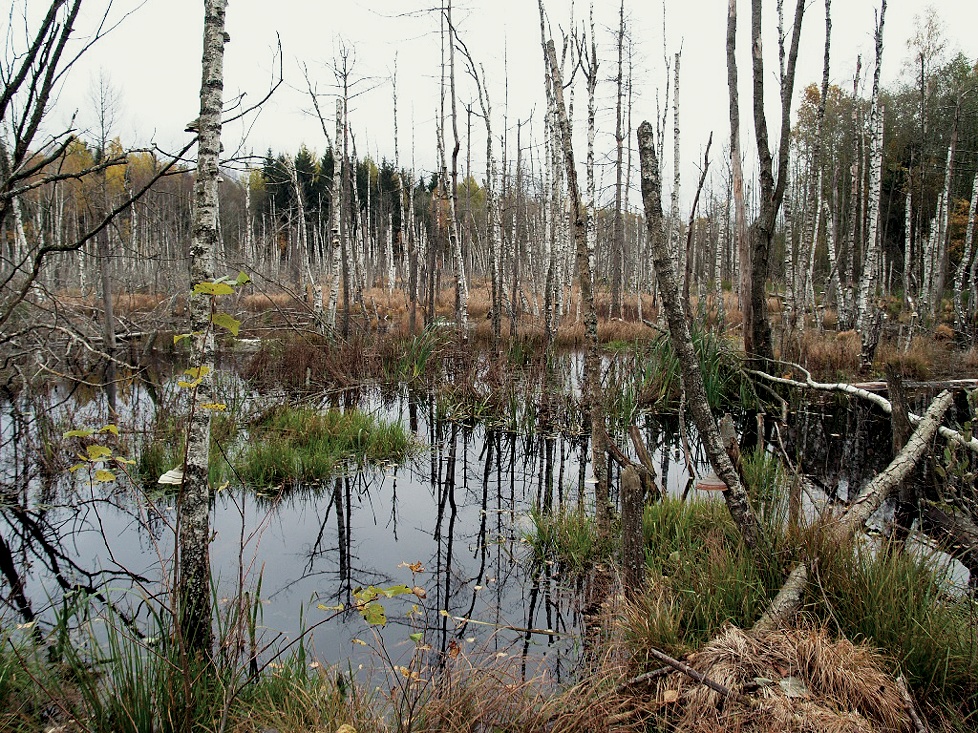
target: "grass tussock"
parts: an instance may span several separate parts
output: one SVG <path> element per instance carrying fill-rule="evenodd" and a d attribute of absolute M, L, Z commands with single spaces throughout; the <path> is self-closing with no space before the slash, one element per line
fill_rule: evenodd
<path fill-rule="evenodd" d="M 579 683 L 556 693 L 543 678 L 524 680 L 518 669 L 508 669 L 489 662 L 474 662 L 462 657 L 449 662 L 420 711 L 415 730 L 445 733 L 469 733 L 473 731 L 520 731 L 524 733 L 587 733 L 612 730 L 626 733 L 647 731 L 652 711 L 651 700 L 639 698 L 618 689 L 615 684 L 620 678 L 620 669 L 599 669 Z"/>
<path fill-rule="evenodd" d="M 856 331 L 830 332 L 821 333 L 812 329 L 807 329 L 792 338 L 785 346 L 783 360 L 798 363 L 806 367 L 816 379 L 833 379 L 845 374 L 854 374 L 858 372 L 861 347 L 860 337 Z"/>
<path fill-rule="evenodd" d="M 411 436 L 400 424 L 385 422 L 374 416 L 357 410 L 340 411 L 333 409 L 322 411 L 310 408 L 279 406 L 262 415 L 251 427 L 249 443 L 234 461 L 237 474 L 245 484 L 257 488 L 280 487 L 290 485 L 319 483 L 340 471 L 345 463 L 352 461 L 362 464 L 403 461 L 415 447 Z"/>
<path fill-rule="evenodd" d="M 910 721 L 896 683 L 887 671 L 885 659 L 868 647 L 833 638 L 823 629 L 785 630 L 762 635 L 752 635 L 730 626 L 689 660 L 693 668 L 729 689 L 751 692 L 744 700 L 731 700 L 681 674 L 669 674 L 658 686 L 658 698 L 664 701 L 664 712 L 670 729 L 692 733 L 739 731 L 743 733 L 819 732 L 824 733 L 856 733 L 910 731 Z"/>
<path fill-rule="evenodd" d="M 301 646 L 292 654 L 274 658 L 254 673 L 240 660 L 217 660 L 208 666 L 183 656 L 170 628 L 157 616 L 154 635 L 136 634 L 111 611 L 99 611 L 68 637 L 64 627 L 55 627 L 45 639 L 19 632 L 3 634 L 4 647 L 0 651 L 0 730 L 18 733 L 41 730 L 88 731 L 95 733 L 165 733 L 198 730 L 221 730 L 238 733 L 275 729 L 283 733 L 302 733 L 312 730 L 336 730 L 344 723 L 354 725 L 360 733 L 385 730 L 379 711 L 360 687 L 339 682 L 341 675 L 311 659 Z"/>
<path fill-rule="evenodd" d="M 856 547 L 820 547 L 816 582 L 812 589 L 810 611 L 847 637 L 857 641 L 863 640 L 885 651 L 895 669 L 902 671 L 910 685 L 928 698 L 962 706 L 973 714 L 978 713 L 978 611 L 970 599 L 948 596 L 946 568 L 936 564 L 932 557 L 864 544 Z"/>
<path fill-rule="evenodd" d="M 583 508 L 561 509 L 548 512 L 534 510 L 529 513 L 531 528 L 524 535 L 524 540 L 530 550 L 530 562 L 535 565 L 553 564 L 555 572 L 572 576 L 583 576 L 598 564 L 612 561 L 618 546 L 613 538 L 599 533 L 593 515 L 585 512 Z"/>

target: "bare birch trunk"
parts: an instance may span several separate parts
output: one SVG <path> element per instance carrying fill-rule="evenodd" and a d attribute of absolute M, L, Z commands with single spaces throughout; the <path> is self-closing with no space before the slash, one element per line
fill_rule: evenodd
<path fill-rule="evenodd" d="M 740 125 L 738 79 L 736 53 L 737 0 L 729 0 L 726 44 L 730 129 L 730 156 L 732 176 L 732 192 L 735 221 L 732 247 L 738 253 L 739 267 L 739 282 L 738 291 L 744 326 L 744 345 L 746 354 L 753 352 L 753 344 L 749 328 L 751 321 L 750 275 L 751 250 L 746 221 L 742 159 L 740 144 Z"/>
<path fill-rule="evenodd" d="M 340 98 L 336 100 L 336 129 L 333 141 L 333 172 L 331 196 L 331 276 L 327 314 L 327 323 L 330 329 L 335 329 L 341 274 L 341 269 L 345 270 L 345 263 L 341 262 L 341 254 L 345 248 L 342 243 L 342 236 L 343 230 L 341 217 L 343 196 L 342 191 L 342 177 L 341 173 L 343 158 L 340 142 L 343 138 L 344 123 L 343 118 L 343 102 Z"/>
<path fill-rule="evenodd" d="M 184 647 L 191 656 L 210 657 L 212 648 L 210 565 L 209 553 L 210 533 L 210 489 L 208 480 L 211 413 L 205 406 L 213 402 L 214 333 L 211 318 L 213 302 L 211 296 L 192 294 L 189 300 L 190 328 L 194 344 L 194 363 L 200 382 L 195 391 L 188 428 L 184 475 L 178 501 L 178 627 Z M 227 37 L 224 31 L 226 0 L 205 0 L 205 9 L 198 137 L 198 169 L 194 192 L 193 227 L 190 254 L 190 280 L 192 286 L 214 280 L 214 261 L 218 240 L 218 188 L 223 92 L 223 69 L 224 47 Z"/>
<path fill-rule="evenodd" d="M 978 203 L 978 173 L 976 173 L 973 184 L 966 226 L 964 249 L 961 260 L 958 266 L 955 279 L 954 300 L 956 331 L 965 332 L 967 325 L 965 312 L 963 304 L 963 292 L 965 288 L 965 280 L 972 257 L 974 232 L 974 221 L 976 213 L 976 203 Z M 969 304 L 970 309 L 974 312 L 975 304 L 972 300 Z"/>
<path fill-rule="evenodd" d="M 614 209 L 611 261 L 611 302 L 609 315 L 623 316 L 624 248 L 625 244 L 624 231 L 624 218 L 622 210 L 623 190 L 623 148 L 625 140 L 623 113 L 624 84 L 623 65 L 624 37 L 625 28 L 624 11 L 624 0 L 620 2 L 617 53 L 616 101 L 616 122 L 615 135 L 616 153 Z"/>
<path fill-rule="evenodd" d="M 876 59 L 869 126 L 871 132 L 869 158 L 868 222 L 863 269 L 859 286 L 856 327 L 862 338 L 863 363 L 872 360 L 870 352 L 876 348 L 871 339 L 872 331 L 871 326 L 876 308 L 874 300 L 877 283 L 877 273 L 880 265 L 881 249 L 878 239 L 882 158 L 883 109 L 879 103 L 879 83 L 883 46 L 883 31 L 885 19 L 886 0 L 882 0 L 880 14 L 875 33 Z"/>
<path fill-rule="evenodd" d="M 580 285 L 587 346 L 584 367 L 584 383 L 585 399 L 589 407 L 592 443 L 592 462 L 595 481 L 596 522 L 600 532 L 607 533 L 610 528 L 610 510 L 607 477 L 607 459 L 605 449 L 605 433 L 600 384 L 600 356 L 598 351 L 597 316 L 594 295 L 591 263 L 587 246 L 586 227 L 586 215 L 582 207 L 569 124 L 565 110 L 561 77 L 553 41 L 547 41 L 545 48 L 555 100 L 556 111 L 565 168 L 576 251 L 576 260 Z"/>

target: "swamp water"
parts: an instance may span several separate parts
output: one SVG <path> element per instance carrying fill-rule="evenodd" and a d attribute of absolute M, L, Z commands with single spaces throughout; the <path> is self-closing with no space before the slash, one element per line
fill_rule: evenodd
<path fill-rule="evenodd" d="M 436 398 L 400 390 L 383 396 L 378 390 L 358 392 L 355 406 L 385 420 L 403 423 L 416 437 L 421 448 L 401 465 L 355 468 L 323 484 L 262 493 L 226 488 L 217 494 L 212 515 L 212 566 L 221 613 L 246 594 L 258 607 L 255 645 L 263 659 L 303 635 L 304 647 L 321 663 L 371 667 L 405 664 L 421 642 L 438 651 L 517 659 L 525 674 L 546 666 L 558 680 L 572 671 L 581 643 L 579 631 L 580 584 L 564 581 L 553 562 L 533 563 L 525 535 L 532 530 L 531 512 L 593 506 L 587 438 L 555 432 L 520 435 L 482 424 L 467 425 L 443 419 Z M 156 604 L 172 583 L 173 498 L 156 492 L 150 502 L 122 477 L 114 484 L 94 484 L 81 472 L 69 475 L 54 450 L 72 459 L 62 432 L 83 425 L 97 426 L 106 408 L 99 394 L 59 387 L 30 400 L 19 399 L 0 405 L 0 478 L 3 495 L 0 551 L 5 627 L 34 618 L 45 624 L 85 595 L 95 611 L 107 601 L 142 625 L 146 622 L 149 598 Z M 800 450 L 811 456 L 823 481 L 844 489 L 855 469 L 870 471 L 882 461 L 866 447 L 880 445 L 879 424 L 843 418 L 831 406 L 802 412 Z M 659 482 L 670 494 L 684 494 L 690 481 L 676 419 L 661 421 L 648 414 L 638 423 L 659 470 Z M 350 609 L 357 588 L 403 585 L 425 589 L 422 594 L 383 599 L 387 626 L 369 626 L 358 612 L 329 610 L 340 605 Z M 153 393 L 135 383 L 120 392 L 120 429 L 146 435 L 158 409 Z M 282 400 L 252 394 L 240 382 L 235 388 L 243 402 Z M 705 461 L 694 435 L 689 442 L 691 458 L 701 472 Z M 75 621 L 87 623 L 87 611 L 78 611 Z"/>

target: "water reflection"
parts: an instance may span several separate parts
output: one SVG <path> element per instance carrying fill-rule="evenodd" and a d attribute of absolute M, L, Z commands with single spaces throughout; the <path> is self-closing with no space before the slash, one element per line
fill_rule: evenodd
<path fill-rule="evenodd" d="M 382 646 L 392 660 L 416 652 L 410 633 L 422 632 L 424 644 L 444 656 L 456 650 L 519 657 L 531 673 L 542 659 L 559 679 L 567 673 L 580 647 L 582 587 L 569 586 L 547 564 L 530 565 L 522 538 L 530 510 L 548 511 L 592 505 L 588 437 L 547 429 L 521 435 L 483 424 L 469 425 L 440 419 L 437 397 L 400 390 L 384 394 L 378 390 L 332 393 L 324 403 L 369 410 L 406 425 L 427 447 L 404 465 L 353 471 L 321 485 L 300 487 L 271 495 L 228 489 L 214 497 L 212 560 L 222 609 L 246 592 L 261 602 L 259 646 L 287 643 L 309 628 L 308 644 L 323 661 L 374 664 L 377 658 L 358 641 Z M 51 623 L 53 613 L 79 592 L 115 606 L 136 625 L 146 620 L 148 604 L 167 605 L 171 574 L 173 506 L 166 495 L 150 498 L 123 480 L 111 485 L 92 484 L 82 472 L 68 474 L 71 456 L 60 434 L 73 426 L 100 425 L 108 411 L 105 398 L 83 388 L 58 386 L 34 395 L 8 395 L 0 408 L 0 573 L 7 621 Z M 851 410 L 799 413 L 792 451 L 808 467 L 827 476 L 827 488 L 843 485 L 845 456 L 866 457 L 881 442 Z M 160 409 L 175 409 L 153 389 L 134 381 L 120 383 L 116 398 L 121 437 L 116 448 L 135 453 Z M 663 490 L 679 496 L 689 484 L 687 460 L 675 421 L 643 418 L 641 432 L 658 466 Z M 351 606 L 357 588 L 403 584 L 423 587 L 425 599 L 410 595 L 384 600 L 388 626 L 371 630 L 354 610 L 339 614 L 319 607 Z M 689 461 L 700 466 L 706 461 L 695 435 L 689 437 Z M 252 402 L 271 400 L 238 385 L 234 388 Z M 405 566 L 420 563 L 423 573 Z"/>

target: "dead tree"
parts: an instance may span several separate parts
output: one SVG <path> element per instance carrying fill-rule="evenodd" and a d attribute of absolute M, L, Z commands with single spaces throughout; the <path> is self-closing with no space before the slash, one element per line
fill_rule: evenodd
<path fill-rule="evenodd" d="M 928 449 L 933 438 L 938 431 L 942 417 L 953 402 L 953 394 L 945 389 L 932 403 L 924 417 L 904 448 L 884 470 L 869 482 L 842 516 L 828 527 L 826 540 L 836 545 L 843 545 L 851 541 L 855 534 L 882 504 L 894 488 L 904 481 Z M 808 584 L 809 572 L 808 563 L 802 562 L 792 571 L 765 612 L 754 627 L 754 632 L 770 630 L 784 624 L 801 606 Z"/>
<path fill-rule="evenodd" d="M 805 0 L 797 0 L 794 17 L 791 43 L 780 91 L 781 107 L 781 129 L 777 148 L 778 156 L 777 179 L 775 177 L 764 104 L 764 70 L 762 36 L 762 0 L 752 0 L 752 38 L 753 110 L 756 143 L 760 167 L 760 211 L 751 255 L 750 306 L 745 316 L 744 330 L 745 350 L 749 357 L 760 363 L 773 359 L 773 340 L 767 311 L 766 286 L 770 270 L 769 262 L 777 216 L 783 200 L 787 182 L 790 145 L 790 113 L 802 22 L 805 10 Z"/>
<path fill-rule="evenodd" d="M 638 137 L 641 183 L 649 241 L 665 314 L 673 347 L 680 364 L 682 380 L 689 407 L 713 469 L 728 487 L 723 493 L 729 511 L 740 531 L 746 546 L 755 554 L 763 548 L 764 541 L 759 524 L 744 487 L 726 451 L 707 399 L 702 375 L 693 345 L 689 322 L 682 303 L 673 259 L 666 244 L 662 213 L 660 176 L 652 126 L 647 121 L 638 126 Z"/>

